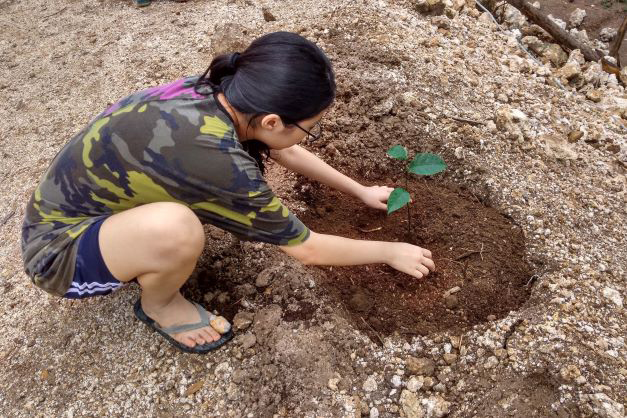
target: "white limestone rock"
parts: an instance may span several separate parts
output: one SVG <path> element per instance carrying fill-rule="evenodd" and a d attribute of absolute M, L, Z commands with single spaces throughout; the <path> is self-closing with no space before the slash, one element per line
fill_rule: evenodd
<path fill-rule="evenodd" d="M 572 28 L 577 28 L 582 24 L 584 19 L 586 16 L 586 11 L 582 9 L 576 8 L 571 14 L 569 18 L 569 26 Z"/>

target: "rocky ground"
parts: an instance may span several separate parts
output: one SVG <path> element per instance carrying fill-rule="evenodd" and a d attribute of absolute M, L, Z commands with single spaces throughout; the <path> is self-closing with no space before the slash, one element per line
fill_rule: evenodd
<path fill-rule="evenodd" d="M 598 48 L 609 49 L 604 44 L 612 41 L 627 11 L 627 1 L 623 0 L 544 0 L 536 3 L 543 14 L 550 15 L 561 22 L 571 34 L 577 37 L 587 39 Z M 623 43 L 619 51 L 620 58 L 623 63 L 627 61 L 627 44 Z"/>
<path fill-rule="evenodd" d="M 547 54 L 536 62 L 520 49 L 514 33 L 503 30 L 465 1 L 454 1 L 437 11 L 429 10 L 437 1 L 382 0 L 317 2 L 227 1 L 154 2 L 150 8 L 134 9 L 128 1 L 0 1 L 0 179 L 0 260 L 0 329 L 0 415 L 5 416 L 277 416 L 586 416 L 623 417 L 627 398 L 625 282 L 627 124 L 627 97 L 622 84 L 573 52 L 554 69 Z M 133 285 L 108 297 L 74 302 L 50 297 L 32 286 L 22 271 L 19 237 L 25 203 L 57 150 L 107 104 L 135 90 L 203 71 L 216 51 L 242 48 L 259 34 L 281 29 L 297 31 L 317 42 L 333 59 L 338 77 L 338 99 L 325 124 L 326 141 L 312 149 L 333 165 L 373 183 L 391 174 L 385 151 L 390 145 L 403 144 L 411 150 L 441 153 L 450 168 L 433 182 L 439 186 L 458 185 L 510 219 L 524 233 L 527 261 L 534 274 L 528 279 L 529 299 L 518 309 L 452 333 L 449 328 L 412 336 L 393 333 L 372 339 L 354 322 L 345 305 L 325 292 L 326 269 L 300 266 L 270 245 L 234 242 L 222 231 L 207 226 L 208 248 L 185 292 L 233 318 L 239 335 L 226 348 L 205 357 L 180 354 L 135 320 L 130 308 L 139 290 Z M 302 196 L 303 181 L 272 166 L 269 178 L 290 208 L 302 215 L 309 209 Z"/>

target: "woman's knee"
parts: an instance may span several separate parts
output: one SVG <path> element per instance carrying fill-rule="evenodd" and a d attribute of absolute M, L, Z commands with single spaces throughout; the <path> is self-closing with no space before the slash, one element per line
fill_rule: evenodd
<path fill-rule="evenodd" d="M 143 222 L 146 222 L 145 227 L 152 239 L 158 253 L 163 256 L 180 258 L 184 261 L 197 258 L 203 250 L 205 242 L 204 230 L 200 221 L 193 211 L 186 206 L 177 203 L 165 202 L 153 204 L 155 205 Z"/>
<path fill-rule="evenodd" d="M 120 280 L 129 280 L 142 274 L 152 272 L 177 270 L 195 263 L 204 248 L 205 238 L 202 225 L 194 213 L 187 207 L 181 204 L 164 202 L 146 204 L 116 214 L 107 219 L 102 225 L 99 236 L 100 251 L 107 266 L 113 275 Z"/>

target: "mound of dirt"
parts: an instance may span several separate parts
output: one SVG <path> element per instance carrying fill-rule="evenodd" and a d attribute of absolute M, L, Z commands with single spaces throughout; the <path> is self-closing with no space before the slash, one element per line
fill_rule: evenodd
<path fill-rule="evenodd" d="M 314 185 L 303 185 L 303 198 L 310 208 L 300 218 L 315 231 L 357 239 L 409 242 L 431 250 L 437 270 L 424 279 L 414 279 L 387 266 L 368 266 L 323 268 L 327 274 L 323 284 L 332 296 L 341 302 L 352 320 L 353 325 L 370 335 L 373 340 L 396 332 L 407 337 L 445 331 L 458 334 L 467 328 L 482 322 L 504 316 L 520 307 L 529 296 L 528 284 L 532 276 L 531 269 L 525 262 L 525 247 L 522 230 L 497 211 L 482 204 L 470 192 L 443 186 L 436 180 L 410 181 L 409 189 L 414 201 L 408 207 L 388 216 L 383 212 L 366 208 L 336 192 Z M 401 179 L 382 181 L 383 184 L 398 184 Z M 411 220 L 411 235 L 407 220 L 408 212 Z"/>

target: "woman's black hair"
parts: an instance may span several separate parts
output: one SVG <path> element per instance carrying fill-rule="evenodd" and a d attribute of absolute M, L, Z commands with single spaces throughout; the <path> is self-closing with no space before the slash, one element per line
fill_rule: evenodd
<path fill-rule="evenodd" d="M 322 50 L 312 42 L 297 34 L 288 32 L 275 32 L 256 38 L 244 52 L 220 55 L 214 58 L 209 67 L 196 83 L 196 92 L 201 85 L 210 85 L 215 90 L 223 92 L 230 105 L 240 112 L 251 116 L 251 122 L 257 115 L 276 114 L 288 125 L 313 117 L 331 105 L 335 98 L 336 87 L 334 73 L 330 62 Z M 268 155 L 268 146 L 256 140 L 246 140 L 241 144 L 257 161 L 263 173 L 264 167 L 262 154 Z"/>

